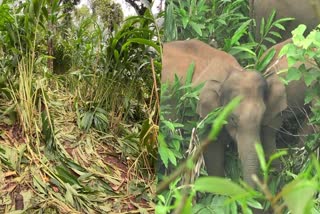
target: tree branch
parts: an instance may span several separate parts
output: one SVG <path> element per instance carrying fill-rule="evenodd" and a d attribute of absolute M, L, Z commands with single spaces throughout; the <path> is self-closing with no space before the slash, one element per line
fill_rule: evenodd
<path fill-rule="evenodd" d="M 138 15 L 143 15 L 147 9 L 148 8 L 144 6 L 141 0 L 125 0 L 125 2 L 129 3 L 135 10 Z M 151 5 L 152 1 L 153 0 L 147 0 Z M 141 4 L 138 4 L 139 3 Z"/>

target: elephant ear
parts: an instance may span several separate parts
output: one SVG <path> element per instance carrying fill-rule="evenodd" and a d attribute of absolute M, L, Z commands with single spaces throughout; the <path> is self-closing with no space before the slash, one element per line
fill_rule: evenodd
<path fill-rule="evenodd" d="M 205 70 L 196 79 L 195 83 L 205 82 L 205 84 L 200 93 L 199 100 L 197 107 L 197 112 L 202 118 L 206 116 L 213 110 L 218 107 L 222 105 L 221 100 L 222 87 L 224 83 L 229 77 L 232 72 L 229 71 L 229 69 L 222 68 L 218 66 L 220 64 L 213 60 L 212 60 Z M 216 68 L 217 69 L 212 69 L 212 68 Z"/>
<path fill-rule="evenodd" d="M 207 80 L 200 94 L 196 112 L 198 113 L 201 118 L 203 118 L 208 115 L 211 111 L 220 106 L 220 93 L 221 83 L 215 80 Z"/>
<path fill-rule="evenodd" d="M 268 87 L 268 90 L 266 98 L 266 109 L 262 123 L 264 124 L 262 125 L 267 125 L 281 112 L 287 108 L 287 102 L 286 89 L 284 83 L 281 82 L 275 71 L 271 75 L 266 78 L 267 83 Z"/>

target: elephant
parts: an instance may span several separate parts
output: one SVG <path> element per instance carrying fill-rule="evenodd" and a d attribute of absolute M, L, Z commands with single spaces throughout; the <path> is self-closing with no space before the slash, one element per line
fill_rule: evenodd
<path fill-rule="evenodd" d="M 259 37 L 259 31 L 261 23 L 261 18 L 267 19 L 271 13 L 274 8 L 276 11 L 276 19 L 287 17 L 291 17 L 296 19 L 285 23 L 286 27 L 286 31 L 280 31 L 282 38 L 281 42 L 292 37 L 291 32 L 294 29 L 300 24 L 305 24 L 309 30 L 311 30 L 320 24 L 320 0 L 306 0 L 302 4 L 300 0 L 250 0 L 251 15 L 256 21 L 257 26 L 255 34 L 258 39 Z M 279 38 L 277 41 L 280 42 Z"/>
<path fill-rule="evenodd" d="M 204 153 L 204 157 L 207 168 L 208 174 L 214 176 L 224 176 L 224 152 L 226 143 L 232 140 L 236 143 L 241 163 L 243 174 L 243 178 L 250 186 L 256 186 L 251 178 L 251 174 L 258 174 L 258 157 L 257 157 L 254 144 L 260 142 L 260 129 L 263 117 L 265 113 L 266 107 L 265 99 L 267 91 L 267 84 L 262 75 L 257 72 L 244 70 L 239 64 L 235 58 L 227 53 L 214 48 L 200 41 L 192 39 L 185 41 L 176 41 L 164 43 L 163 48 L 163 60 L 162 75 L 161 79 L 162 83 L 173 81 L 175 72 L 182 80 L 186 78 L 186 72 L 191 62 L 195 62 L 195 67 L 192 82 L 193 86 L 203 82 L 205 84 L 200 93 L 196 112 L 203 118 L 215 108 L 226 105 L 233 98 L 239 95 L 243 97 L 242 101 L 229 117 L 228 121 L 219 135 L 217 141 L 211 143 Z"/>
<path fill-rule="evenodd" d="M 285 120 L 288 120 L 294 118 L 303 118 L 301 124 L 297 119 L 298 133 L 296 136 L 291 135 L 290 141 L 295 141 L 299 146 L 303 146 L 304 136 L 307 134 L 314 133 L 318 131 L 316 127 L 309 126 L 307 118 L 311 111 L 310 108 L 310 104 L 305 104 L 305 99 L 307 87 L 303 79 L 291 81 L 286 86 L 278 77 L 285 78 L 287 72 L 278 72 L 289 68 L 286 56 L 278 57 L 279 53 L 283 46 L 292 42 L 292 38 L 275 45 L 266 51 L 265 55 L 273 49 L 276 51 L 273 58 L 264 72 L 268 86 L 267 104 L 261 130 L 261 138 L 264 149 L 267 156 L 275 152 L 276 148 L 276 137 Z M 306 68 L 309 68 L 313 65 L 309 62 L 305 63 Z M 298 62 L 294 66 L 298 68 L 302 63 Z"/>

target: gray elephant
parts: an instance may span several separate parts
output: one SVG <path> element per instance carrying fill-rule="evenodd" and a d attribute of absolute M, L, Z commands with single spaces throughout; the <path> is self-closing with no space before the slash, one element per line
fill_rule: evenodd
<path fill-rule="evenodd" d="M 287 85 L 282 82 L 279 77 L 285 78 L 287 72 L 283 72 L 279 74 L 277 72 L 288 69 L 288 65 L 286 55 L 279 58 L 278 54 L 284 45 L 293 41 L 289 39 L 272 47 L 264 54 L 267 54 L 270 50 L 275 49 L 276 53 L 274 57 L 271 61 L 264 74 L 268 85 L 267 108 L 262 124 L 261 134 L 261 138 L 266 154 L 269 155 L 276 151 L 276 136 L 278 132 L 283 124 L 283 121 L 293 118 L 303 118 L 301 123 L 299 124 L 298 133 L 296 136 L 291 138 L 290 141 L 295 141 L 299 146 L 303 145 L 304 135 L 317 132 L 317 128 L 308 125 L 307 115 L 310 114 L 310 105 L 304 103 L 307 87 L 303 79 L 292 81 Z M 310 68 L 313 64 L 305 63 L 306 68 Z M 298 68 L 301 64 L 300 63 L 293 65 Z"/>
<path fill-rule="evenodd" d="M 286 25 L 286 31 L 282 31 L 280 32 L 283 37 L 282 40 L 283 41 L 291 37 L 292 37 L 291 31 L 296 28 L 300 24 L 305 24 L 308 28 L 308 30 L 311 30 L 320 24 L 320 0 L 307 0 L 303 1 L 297 0 L 250 0 L 250 7 L 252 11 L 252 17 L 256 20 L 257 26 L 256 36 L 259 36 L 259 33 L 261 18 L 264 17 L 266 21 L 274 8 L 277 11 L 276 16 L 277 19 L 286 17 L 290 17 L 295 18 L 295 20 L 289 21 Z"/>
<path fill-rule="evenodd" d="M 193 79 L 194 86 L 205 81 L 205 85 L 200 94 L 197 109 L 198 114 L 203 117 L 216 108 L 226 104 L 233 98 L 239 95 L 244 96 L 240 104 L 229 118 L 228 123 L 220 134 L 217 141 L 210 144 L 204 155 L 209 175 L 224 176 L 224 150 L 226 142 L 232 139 L 236 142 L 243 170 L 244 180 L 254 187 L 254 184 L 250 175 L 258 173 L 258 159 L 256 153 L 254 144 L 260 142 L 260 126 L 266 108 L 265 99 L 267 87 L 265 79 L 259 73 L 246 71 L 242 68 L 234 57 L 222 51 L 213 48 L 205 43 L 196 40 L 176 41 L 164 44 L 162 78 L 162 82 L 173 81 L 175 73 L 183 79 L 186 77 L 186 72 L 191 62 L 195 62 L 195 69 Z"/>

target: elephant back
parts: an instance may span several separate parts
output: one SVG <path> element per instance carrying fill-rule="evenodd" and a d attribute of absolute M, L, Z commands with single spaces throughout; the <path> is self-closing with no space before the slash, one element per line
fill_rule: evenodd
<path fill-rule="evenodd" d="M 296 0 L 262 0 L 258 1 L 250 0 L 250 5 L 252 12 L 252 17 L 256 20 L 257 26 L 255 34 L 259 40 L 259 33 L 261 21 L 261 18 L 267 19 L 271 13 L 274 8 L 277 12 L 276 13 L 276 19 L 287 17 L 291 17 L 296 19 L 285 23 L 286 31 L 279 31 L 282 36 L 282 41 L 291 37 L 292 36 L 291 31 L 296 28 L 300 24 L 305 24 L 308 28 L 308 30 L 311 30 L 317 26 L 320 22 L 320 17 L 317 11 L 320 11 L 320 0 L 312 1 L 306 1 Z"/>
<path fill-rule="evenodd" d="M 286 85 L 279 79 L 282 78 L 286 78 L 287 74 L 288 65 L 287 56 L 278 57 L 279 53 L 284 45 L 292 42 L 292 39 L 289 39 L 272 47 L 268 49 L 265 55 L 274 48 L 276 52 L 274 57 L 269 64 L 264 73 L 268 84 L 269 91 L 274 91 L 271 93 L 277 93 L 281 94 L 282 93 L 286 95 L 286 104 L 288 108 L 296 113 L 298 113 L 303 106 L 304 108 L 304 101 L 306 94 L 307 87 L 303 78 L 299 80 L 295 80 L 291 81 Z M 313 65 L 310 63 L 305 63 L 306 68 L 309 68 Z M 298 68 L 302 63 L 298 62 L 293 66 Z"/>
<path fill-rule="evenodd" d="M 225 73 L 231 71 L 242 71 L 242 68 L 234 57 L 227 53 L 214 48 L 203 42 L 192 39 L 194 40 L 168 42 L 163 45 L 163 55 L 162 76 L 161 80 L 164 82 L 168 81 L 173 82 L 174 78 L 174 74 L 176 74 L 183 80 L 185 79 L 188 68 L 193 61 L 195 65 L 193 80 L 195 84 L 210 79 L 211 76 L 215 76 L 219 73 Z"/>

